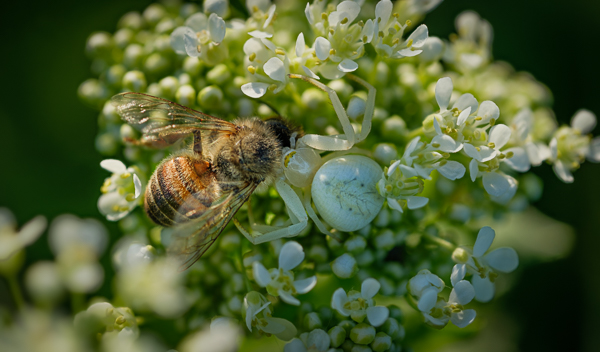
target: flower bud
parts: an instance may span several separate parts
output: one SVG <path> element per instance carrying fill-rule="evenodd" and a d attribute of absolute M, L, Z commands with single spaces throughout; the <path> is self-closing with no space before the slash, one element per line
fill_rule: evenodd
<path fill-rule="evenodd" d="M 350 98 L 349 104 L 348 102 L 347 114 L 350 119 L 355 120 L 359 117 L 365 114 L 366 103 L 365 100 L 358 96 L 355 95 Z"/>
<path fill-rule="evenodd" d="M 127 28 L 136 31 L 140 30 L 141 28 L 144 24 L 144 20 L 139 12 L 129 12 L 122 16 L 118 24 L 118 28 Z"/>
<path fill-rule="evenodd" d="M 198 95 L 198 105 L 206 109 L 214 109 L 219 108 L 223 99 L 223 93 L 219 87 L 214 85 L 206 87 L 201 90 Z"/>
<path fill-rule="evenodd" d="M 342 79 L 331 80 L 327 85 L 327 86 L 333 89 L 337 94 L 340 99 L 344 100 L 346 99 L 352 94 L 353 90 L 352 86 L 349 83 Z"/>
<path fill-rule="evenodd" d="M 188 74 L 191 76 L 197 76 L 200 72 L 203 66 L 202 61 L 198 58 L 189 56 L 184 59 L 183 66 L 183 70 Z"/>
<path fill-rule="evenodd" d="M 307 330 L 312 330 L 320 328 L 323 326 L 320 318 L 316 312 L 313 312 L 306 314 L 304 318 L 304 325 Z"/>
<path fill-rule="evenodd" d="M 55 303 L 61 298 L 64 293 L 64 289 L 55 263 L 48 261 L 39 261 L 30 266 L 27 271 L 25 277 L 25 284 L 31 297 L 37 302 L 41 303 L 42 305 Z"/>
<path fill-rule="evenodd" d="M 207 82 L 218 85 L 222 85 L 231 78 L 231 74 L 229 70 L 225 64 L 219 64 L 206 73 Z"/>
<path fill-rule="evenodd" d="M 344 254 L 335 259 L 331 264 L 332 270 L 335 275 L 340 278 L 349 278 L 355 275 L 358 270 L 358 266 L 356 261 L 354 257 L 347 253 Z"/>
<path fill-rule="evenodd" d="M 166 74 L 170 67 L 170 61 L 164 56 L 159 53 L 154 53 L 147 57 L 144 63 L 145 68 L 148 73 L 160 76 L 161 75 Z"/>
<path fill-rule="evenodd" d="M 148 87 L 146 91 L 149 95 L 157 96 L 159 97 L 163 96 L 163 91 L 159 83 L 151 83 Z"/>
<path fill-rule="evenodd" d="M 371 343 L 375 338 L 376 331 L 374 327 L 365 323 L 360 323 L 351 329 L 349 337 L 354 343 L 359 344 L 366 345 Z"/>
<path fill-rule="evenodd" d="M 346 338 L 346 332 L 343 327 L 337 326 L 335 326 L 330 329 L 328 333 L 331 341 L 331 346 L 335 348 L 339 347 L 344 341 Z"/>
<path fill-rule="evenodd" d="M 322 263 L 327 261 L 328 257 L 328 252 L 325 246 L 317 244 L 308 248 L 307 253 L 307 257 L 312 260 L 318 263 Z"/>
<path fill-rule="evenodd" d="M 150 5 L 145 9 L 143 13 L 143 17 L 149 24 L 154 25 L 158 23 L 161 19 L 167 15 L 167 12 L 163 5 L 154 3 Z"/>
<path fill-rule="evenodd" d="M 361 236 L 354 235 L 347 239 L 344 243 L 344 247 L 346 251 L 355 254 L 361 252 L 365 249 L 367 244 L 365 238 Z"/>
<path fill-rule="evenodd" d="M 396 148 L 394 144 L 388 143 L 380 143 L 375 146 L 373 153 L 373 157 L 379 162 L 385 165 L 391 164 L 392 160 L 398 159 L 398 153 Z"/>
<path fill-rule="evenodd" d="M 127 91 L 138 92 L 142 92 L 146 90 L 147 84 L 146 79 L 142 71 L 129 71 L 124 75 L 122 83 L 123 89 Z"/>
<path fill-rule="evenodd" d="M 104 84 L 95 79 L 89 79 L 80 84 L 78 91 L 79 98 L 86 103 L 93 106 L 99 107 L 108 99 L 109 93 L 107 89 Z"/>
<path fill-rule="evenodd" d="M 123 65 L 117 64 L 119 65 L 114 65 L 104 72 L 104 81 L 108 86 L 116 89 L 120 89 L 122 83 L 123 77 L 127 71 Z"/>
<path fill-rule="evenodd" d="M 469 258 L 469 253 L 464 249 L 460 247 L 458 247 L 453 251 L 452 255 L 452 259 L 457 263 L 463 264 L 467 262 Z"/>
<path fill-rule="evenodd" d="M 381 127 L 381 132 L 383 137 L 389 140 L 396 141 L 403 138 L 407 135 L 408 131 L 407 130 L 405 121 L 397 115 L 393 115 L 395 116 L 390 117 L 384 121 Z"/>
<path fill-rule="evenodd" d="M 114 42 L 109 33 L 105 32 L 96 32 L 91 35 L 88 39 L 86 45 L 86 54 L 91 58 L 99 58 L 108 59 L 111 57 L 113 48 L 114 46 Z"/>
<path fill-rule="evenodd" d="M 396 319 L 390 317 L 386 321 L 380 328 L 381 331 L 390 336 L 392 340 L 396 340 L 401 339 L 404 337 L 403 330 L 400 325 Z"/>
<path fill-rule="evenodd" d="M 181 104 L 185 106 L 192 106 L 195 104 L 196 92 L 192 86 L 188 84 L 183 84 L 185 85 L 180 86 L 176 93 L 176 101 Z"/>
<path fill-rule="evenodd" d="M 97 151 L 98 150 L 101 154 L 106 155 L 112 155 L 116 154 L 119 142 L 112 134 L 108 133 L 97 134 L 95 141 L 95 146 Z"/>
<path fill-rule="evenodd" d="M 175 97 L 177 90 L 179 87 L 179 82 L 176 77 L 172 76 L 168 76 L 160 80 L 159 83 L 160 86 L 164 97 L 171 100 Z"/>
<path fill-rule="evenodd" d="M 390 230 L 388 229 L 384 229 L 384 230 L 380 232 L 375 236 L 374 240 L 374 244 L 376 248 L 381 249 L 388 251 L 394 247 L 395 245 L 394 233 Z"/>
<path fill-rule="evenodd" d="M 228 0 L 205 0 L 203 4 L 203 9 L 206 14 L 214 13 L 221 17 L 226 18 L 229 14 L 229 5 Z"/>
<path fill-rule="evenodd" d="M 125 67 L 131 69 L 142 67 L 143 60 L 145 55 L 143 47 L 139 44 L 134 43 L 127 46 L 125 49 L 122 62 Z"/>
<path fill-rule="evenodd" d="M 392 341 L 391 337 L 383 332 L 378 332 L 375 337 L 374 341 L 371 343 L 371 347 L 373 351 L 377 352 L 381 352 L 386 351 L 391 347 Z"/>

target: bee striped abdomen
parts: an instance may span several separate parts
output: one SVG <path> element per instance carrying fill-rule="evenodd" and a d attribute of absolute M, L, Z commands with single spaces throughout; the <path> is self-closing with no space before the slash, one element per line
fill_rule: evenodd
<path fill-rule="evenodd" d="M 200 216 L 210 207 L 218 191 L 215 187 L 214 174 L 210 168 L 206 167 L 207 162 L 185 155 L 179 155 L 166 160 L 159 165 L 149 181 L 145 196 L 145 206 L 148 216 L 157 224 L 168 227 L 191 220 Z"/>

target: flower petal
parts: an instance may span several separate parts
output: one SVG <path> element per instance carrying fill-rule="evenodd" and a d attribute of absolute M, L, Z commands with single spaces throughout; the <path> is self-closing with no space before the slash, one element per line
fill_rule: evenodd
<path fill-rule="evenodd" d="M 275 13 L 276 7 L 276 5 L 274 4 L 272 5 L 271 5 L 267 13 L 267 18 L 263 26 L 263 29 L 268 27 L 272 21 L 273 18 Z"/>
<path fill-rule="evenodd" d="M 467 326 L 473 322 L 476 316 L 476 311 L 473 309 L 467 309 L 456 313 L 452 313 L 451 318 L 452 323 L 456 326 L 460 328 L 463 328 Z"/>
<path fill-rule="evenodd" d="M 493 143 L 495 145 L 494 149 L 498 150 L 502 148 L 510 139 L 511 133 L 511 129 L 507 126 L 503 124 L 493 126 L 490 130 L 489 135 L 488 142 Z"/>
<path fill-rule="evenodd" d="M 367 278 L 362 282 L 361 287 L 361 294 L 364 299 L 369 299 L 375 296 L 379 290 L 381 286 L 381 284 L 375 279 L 371 278 Z"/>
<path fill-rule="evenodd" d="M 344 316 L 348 316 L 350 315 L 350 311 L 343 307 L 348 302 L 348 298 L 343 288 L 339 288 L 333 293 L 331 303 L 331 308 L 335 310 Z"/>
<path fill-rule="evenodd" d="M 311 277 L 304 279 L 294 281 L 293 285 L 295 289 L 298 294 L 304 294 L 312 290 L 315 286 L 317 282 L 317 277 L 315 276 L 311 276 Z"/>
<path fill-rule="evenodd" d="M 211 40 L 216 43 L 221 43 L 225 37 L 226 31 L 226 25 L 224 20 L 219 16 L 215 13 L 211 13 L 208 20 L 208 27 L 210 35 Z"/>
<path fill-rule="evenodd" d="M 486 192 L 493 196 L 498 197 L 502 196 L 506 192 L 510 189 L 511 185 L 508 179 L 504 175 L 497 172 L 484 172 L 482 178 L 484 188 Z"/>
<path fill-rule="evenodd" d="M 470 177 L 473 183 L 474 182 L 475 182 L 479 174 L 479 165 L 477 160 L 476 159 L 472 159 L 469 165 Z M 464 145 L 467 146 L 467 144 Z"/>
<path fill-rule="evenodd" d="M 392 2 L 389 0 L 382 0 L 377 3 L 375 10 L 375 14 L 376 20 L 377 22 L 383 24 L 381 25 L 386 25 L 388 21 L 391 14 L 392 14 L 393 6 Z M 377 19 L 381 19 L 380 21 Z"/>
<path fill-rule="evenodd" d="M 526 172 L 530 169 L 531 165 L 530 160 L 528 155 L 524 149 L 520 147 L 516 147 L 514 148 L 510 148 L 503 151 L 504 154 L 512 153 L 512 157 L 503 159 L 503 161 L 516 171 L 522 172 Z"/>
<path fill-rule="evenodd" d="M 286 79 L 286 73 L 283 61 L 277 57 L 273 57 L 264 64 L 263 68 L 265 73 L 272 79 L 280 82 L 285 83 Z"/>
<path fill-rule="evenodd" d="M 207 29 L 207 18 L 205 14 L 201 12 L 197 12 L 189 17 L 187 19 L 185 22 L 185 26 L 189 27 L 191 29 L 195 32 L 199 32 L 203 30 Z"/>
<path fill-rule="evenodd" d="M 425 197 L 417 196 L 408 196 L 407 198 L 406 196 L 407 203 L 407 207 L 412 210 L 413 209 L 417 209 L 423 207 L 428 203 L 429 199 Z"/>
<path fill-rule="evenodd" d="M 266 83 L 258 82 L 253 82 L 251 83 L 247 83 L 241 86 L 241 89 L 244 94 L 252 98 L 259 98 L 263 96 L 267 91 L 267 90 L 270 85 Z"/>
<path fill-rule="evenodd" d="M 300 301 L 288 292 L 280 288 L 278 291 L 279 297 L 285 302 L 289 304 L 298 306 L 300 305 Z"/>
<path fill-rule="evenodd" d="M 438 134 L 433 138 L 431 143 L 438 143 L 439 145 L 438 149 L 444 152 L 451 153 L 455 153 L 459 151 L 463 148 L 463 144 L 456 141 L 450 136 L 445 134 Z M 434 119 L 434 124 L 438 120 Z"/>
<path fill-rule="evenodd" d="M 252 270 L 254 279 L 257 283 L 258 285 L 262 287 L 266 287 L 270 282 L 271 284 L 272 279 L 268 271 L 261 262 L 257 261 L 255 261 L 252 265 Z"/>
<path fill-rule="evenodd" d="M 373 327 L 377 327 L 382 325 L 388 319 L 389 315 L 389 309 L 384 306 L 373 306 L 366 309 L 367 318 L 369 322 Z"/>
<path fill-rule="evenodd" d="M 418 307 L 421 312 L 424 312 L 429 313 L 431 310 L 435 305 L 437 301 L 438 295 L 438 290 L 434 288 L 429 288 L 425 290 L 424 291 L 420 298 L 418 302 Z"/>
<path fill-rule="evenodd" d="M 453 180 L 459 179 L 463 177 L 466 171 L 465 166 L 459 162 L 451 160 L 445 163 L 444 165 L 437 168 L 438 172 L 448 179 Z"/>
<path fill-rule="evenodd" d="M 391 209 L 401 212 L 399 213 L 403 213 L 403 210 L 401 206 L 397 200 L 392 198 L 387 198 L 388 205 Z"/>
<path fill-rule="evenodd" d="M 498 106 L 494 102 L 490 101 L 485 101 L 481 103 L 481 104 L 477 112 L 477 116 L 483 118 L 478 124 L 485 124 L 489 123 L 491 119 L 498 120 L 500 113 Z"/>
<path fill-rule="evenodd" d="M 305 50 L 305 41 L 303 33 L 301 32 L 298 36 L 296 41 L 295 48 L 295 52 L 297 57 L 302 57 L 303 54 Z"/>
<path fill-rule="evenodd" d="M 494 296 L 495 290 L 495 285 L 487 278 L 482 278 L 478 275 L 473 275 L 471 280 L 473 287 L 475 291 L 475 298 L 477 301 L 485 303 L 491 301 Z"/>
<path fill-rule="evenodd" d="M 582 109 L 577 112 L 573 117 L 571 121 L 571 126 L 575 129 L 579 130 L 582 134 L 586 134 L 592 131 L 596 125 L 596 118 L 595 114 L 588 110 Z"/>
<path fill-rule="evenodd" d="M 462 126 L 471 114 L 471 107 L 469 106 L 459 114 L 457 121 L 457 125 L 460 126 Z"/>
<path fill-rule="evenodd" d="M 451 276 L 451 280 L 452 286 L 455 286 L 459 281 L 463 280 L 467 272 L 465 264 L 455 264 L 452 270 Z"/>
<path fill-rule="evenodd" d="M 519 263 L 518 256 L 516 252 L 513 248 L 507 247 L 501 247 L 503 248 L 498 248 L 485 255 L 485 259 L 489 266 L 498 271 L 505 273 L 509 273 L 515 270 Z"/>
<path fill-rule="evenodd" d="M 328 58 L 330 50 L 331 50 L 331 45 L 329 41 L 323 37 L 317 37 L 313 45 L 316 54 L 318 59 L 320 60 L 324 60 Z"/>
<path fill-rule="evenodd" d="M 463 149 L 466 154 L 470 157 L 474 159 L 474 160 L 481 161 L 481 156 L 478 150 L 472 144 L 468 143 L 464 143 Z"/>
<path fill-rule="evenodd" d="M 134 189 L 134 196 L 136 200 L 141 194 L 142 186 L 141 181 L 137 175 L 137 174 L 134 173 L 133 175 Z"/>
<path fill-rule="evenodd" d="M 460 280 L 454 287 L 450 295 L 448 303 L 453 303 L 455 302 L 464 305 L 468 304 L 475 296 L 475 291 L 471 283 L 465 280 Z"/>
<path fill-rule="evenodd" d="M 571 171 L 567 168 L 568 167 L 559 160 L 556 160 L 553 165 L 553 169 L 555 173 L 563 182 L 568 183 L 572 183 L 574 180 Z"/>
<path fill-rule="evenodd" d="M 191 31 L 188 31 L 184 32 L 184 40 L 185 50 L 188 55 L 192 57 L 198 57 L 200 56 L 200 52 L 198 49 L 198 39 L 195 32 Z"/>
<path fill-rule="evenodd" d="M 273 37 L 273 34 L 266 32 L 258 30 L 255 30 L 247 33 L 254 38 L 260 39 L 264 39 Z"/>
<path fill-rule="evenodd" d="M 347 59 L 342 60 L 338 66 L 338 69 L 343 72 L 352 72 L 356 70 L 358 68 L 358 64 L 354 61 L 346 58 Z"/>
<path fill-rule="evenodd" d="M 185 44 L 184 39 L 184 35 L 187 31 L 194 32 L 188 27 L 180 26 L 182 27 L 178 27 L 171 33 L 170 38 L 170 42 L 171 46 L 176 53 L 181 54 L 186 54 Z"/>
<path fill-rule="evenodd" d="M 122 174 L 127 172 L 127 168 L 124 163 L 119 160 L 115 159 L 106 159 L 102 161 L 101 160 L 100 166 L 106 170 L 117 174 Z"/>
<path fill-rule="evenodd" d="M 450 101 L 453 89 L 453 85 L 452 81 L 450 77 L 445 77 L 438 80 L 435 89 L 435 96 L 441 112 L 446 111 Z"/>
<path fill-rule="evenodd" d="M 490 247 L 495 237 L 495 232 L 490 226 L 486 226 L 481 228 L 477 236 L 473 249 L 473 254 L 475 257 L 479 257 L 483 256 Z"/>
<path fill-rule="evenodd" d="M 302 68 L 306 76 L 307 76 L 314 79 L 320 80 L 320 77 L 317 75 L 311 70 L 307 67 L 303 65 Z"/>
<path fill-rule="evenodd" d="M 280 252 L 279 259 L 279 267 L 284 270 L 291 270 L 296 267 L 304 260 L 305 254 L 302 247 L 298 242 L 294 241 L 289 241 L 282 247 Z"/>
<path fill-rule="evenodd" d="M 408 42 L 412 40 L 412 47 L 417 48 L 421 48 L 424 44 L 426 40 L 428 37 L 428 29 L 426 25 L 422 24 L 414 30 L 410 35 L 408 38 Z"/>
<path fill-rule="evenodd" d="M 477 101 L 473 95 L 469 93 L 468 93 L 461 95 L 458 100 L 454 103 L 453 108 L 457 108 L 462 111 L 469 107 L 471 107 L 471 112 L 476 111 L 479 105 Z"/>

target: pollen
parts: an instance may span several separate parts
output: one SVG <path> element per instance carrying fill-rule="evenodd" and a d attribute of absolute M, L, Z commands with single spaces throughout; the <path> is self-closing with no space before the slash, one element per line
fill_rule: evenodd
<path fill-rule="evenodd" d="M 249 59 L 252 63 L 256 58 L 256 53 L 253 53 L 249 55 Z"/>
<path fill-rule="evenodd" d="M 287 169 L 289 163 L 291 159 L 296 153 L 296 151 L 293 151 L 286 155 L 284 161 L 284 165 Z"/>
<path fill-rule="evenodd" d="M 253 66 L 248 66 L 247 70 L 248 68 L 248 70 L 251 74 L 255 74 L 256 72 L 256 68 Z"/>
<path fill-rule="evenodd" d="M 285 51 L 282 49 L 279 48 L 275 50 L 275 53 L 278 55 L 285 55 Z"/>

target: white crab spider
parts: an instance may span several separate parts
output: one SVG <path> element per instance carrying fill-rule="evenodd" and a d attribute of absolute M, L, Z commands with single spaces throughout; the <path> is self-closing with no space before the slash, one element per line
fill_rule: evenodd
<path fill-rule="evenodd" d="M 376 89 L 364 80 L 350 74 L 347 76 L 367 88 L 367 99 L 360 133 L 357 135 L 339 98 L 334 90 L 312 78 L 296 74 L 289 74 L 288 77 L 301 79 L 313 85 L 327 93 L 345 134 L 334 136 L 324 136 L 312 134 L 305 135 L 297 140 L 292 135 L 291 142 L 291 148 L 284 151 L 282 159 L 283 173 L 275 183 L 275 187 L 287 207 L 290 217 L 291 225 L 280 227 L 258 225 L 254 224 L 251 218 L 251 232 L 246 231 L 237 220 L 233 219 L 234 223 L 241 233 L 253 244 L 258 244 L 282 238 L 297 236 L 307 227 L 309 216 L 320 231 L 326 234 L 331 233 L 313 210 L 311 204 L 311 185 L 315 174 L 326 160 L 348 153 L 355 143 L 363 141 L 371 131 L 371 122 L 374 111 Z M 336 151 L 323 160 L 317 151 Z M 302 195 L 302 200 L 290 185 L 290 184 L 298 188 Z"/>

